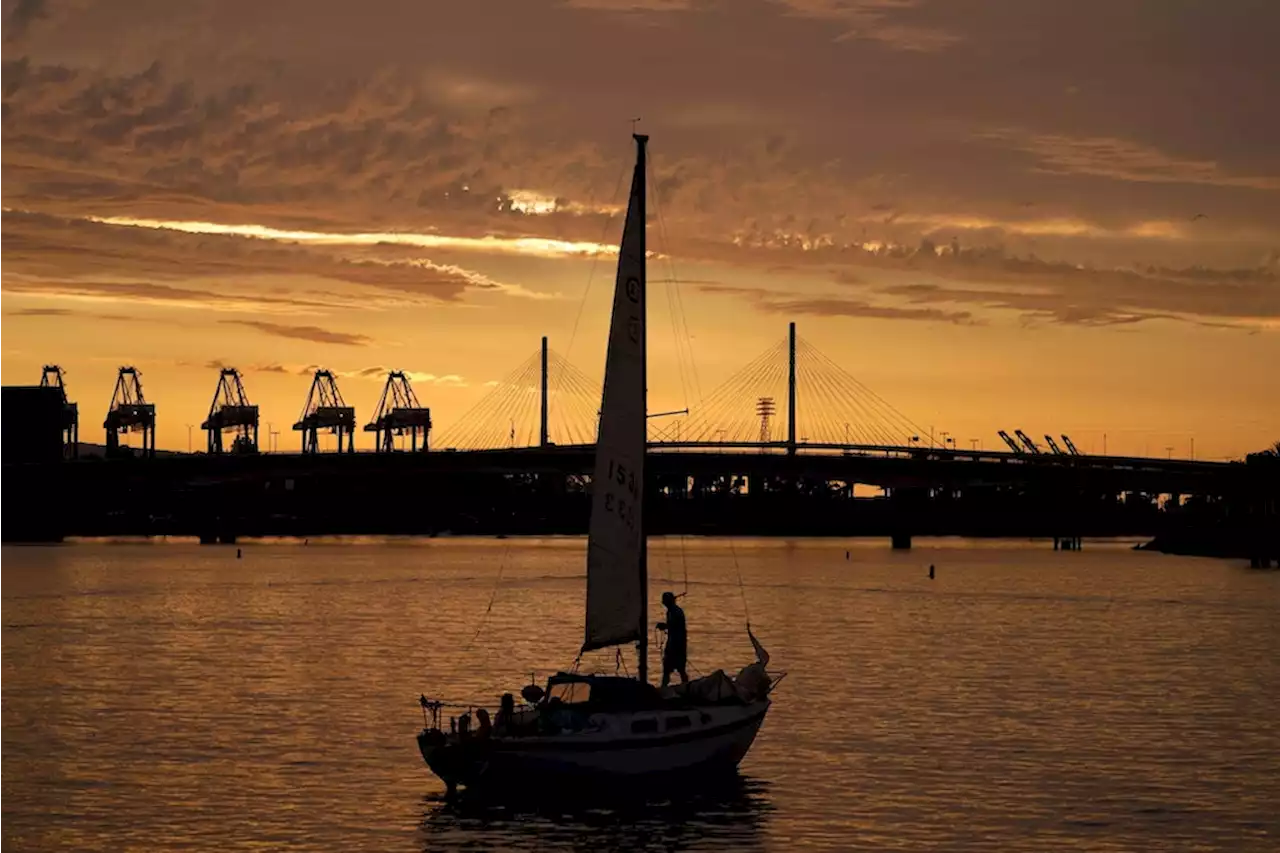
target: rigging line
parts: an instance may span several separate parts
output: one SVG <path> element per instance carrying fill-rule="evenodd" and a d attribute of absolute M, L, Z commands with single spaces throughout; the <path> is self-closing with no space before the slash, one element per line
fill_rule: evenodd
<path fill-rule="evenodd" d="M 571 353 L 589 293 L 591 289 L 599 259 L 601 253 L 593 253 L 586 286 L 580 300 L 566 349 L 566 356 Z M 611 205 L 617 200 L 622 181 L 627 171 L 627 159 L 623 158 L 621 166 L 610 201 Z M 603 245 L 605 235 L 614 217 L 609 216 L 604 218 L 597 245 Z M 625 211 L 623 217 L 623 226 L 625 229 Z M 558 375 L 556 380 L 557 388 L 560 380 Z"/>
<path fill-rule="evenodd" d="M 688 567 L 687 556 L 685 546 L 685 535 L 682 531 L 680 535 L 680 544 L 681 558 L 683 569 L 683 590 L 682 595 L 687 595 L 689 590 L 688 573 Z M 687 480 L 685 486 L 687 490 Z"/>
<path fill-rule="evenodd" d="M 731 536 L 728 540 L 737 578 L 739 590 L 741 598 L 746 625 L 750 629 L 750 614 L 742 575 L 734 544 L 734 540 Z"/>
<path fill-rule="evenodd" d="M 489 616 L 492 610 L 505 569 L 510 549 L 509 543 L 504 545 L 504 549 L 497 576 L 495 579 L 487 605 L 476 631 L 462 653 L 468 653 L 474 645 L 485 628 Z"/>
<path fill-rule="evenodd" d="M 673 340 L 676 345 L 678 362 L 682 372 L 682 383 L 685 382 L 683 361 L 685 351 L 688 357 L 689 378 L 700 401 L 701 388 L 687 320 L 687 314 L 684 310 L 675 263 L 675 258 L 666 226 L 665 213 L 652 166 L 652 154 L 646 149 L 647 173 L 661 240 L 665 250 L 664 255 L 668 269 L 668 297 L 670 316 L 673 328 Z M 685 407 L 689 405 L 688 392 L 686 388 Z M 684 337 L 680 337 L 682 328 Z"/>

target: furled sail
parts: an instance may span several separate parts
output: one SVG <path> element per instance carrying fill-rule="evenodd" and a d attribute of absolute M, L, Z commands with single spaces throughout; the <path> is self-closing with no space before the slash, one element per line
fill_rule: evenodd
<path fill-rule="evenodd" d="M 642 519 L 647 408 L 646 375 L 645 147 L 648 136 L 636 135 L 637 156 L 620 250 L 606 361 L 593 482 L 588 544 L 586 629 L 584 651 L 643 639 L 647 631 L 645 541 Z"/>

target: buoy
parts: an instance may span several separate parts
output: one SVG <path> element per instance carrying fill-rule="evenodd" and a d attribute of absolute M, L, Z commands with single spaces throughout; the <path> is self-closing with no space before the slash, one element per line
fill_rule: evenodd
<path fill-rule="evenodd" d="M 929 568 L 929 578 L 934 580 L 935 576 L 935 567 L 932 563 Z"/>
<path fill-rule="evenodd" d="M 241 548 L 240 550 L 238 547 L 237 552 L 237 559 L 240 559 L 242 556 Z"/>

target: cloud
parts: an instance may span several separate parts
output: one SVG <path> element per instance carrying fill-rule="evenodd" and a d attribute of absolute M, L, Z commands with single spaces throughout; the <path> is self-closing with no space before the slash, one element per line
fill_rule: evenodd
<path fill-rule="evenodd" d="M 1006 129 L 979 132 L 978 138 L 1005 142 L 1036 157 L 1038 170 L 1054 175 L 1086 175 L 1139 183 L 1195 184 L 1272 191 L 1280 190 L 1280 175 L 1239 175 L 1226 172 L 1217 161 L 1180 158 L 1152 146 L 1114 137 L 1078 137 L 1056 134 L 1039 134 Z"/>
<path fill-rule="evenodd" d="M 834 22 L 840 26 L 839 41 L 862 40 L 874 41 L 897 50 L 925 52 L 937 51 L 952 46 L 963 39 L 960 35 L 937 28 L 897 22 L 895 16 L 907 13 L 921 5 L 919 0 L 773 0 L 787 7 L 794 15 Z"/>
<path fill-rule="evenodd" d="M 405 255 L 413 247 L 370 239 L 345 243 L 345 236 L 308 232 L 313 239 L 299 244 L 265 229 L 267 236 L 258 235 L 252 227 L 203 233 L 193 227 L 167 227 L 163 222 L 144 227 L 106 223 L 89 219 L 5 211 L 3 238 L 6 287 L 54 297 L 127 300 L 222 311 L 250 311 L 317 314 L 332 310 L 401 308 L 407 296 L 420 303 L 459 301 L 468 292 L 502 294 L 520 298 L 550 299 L 557 295 L 532 290 L 515 283 L 500 282 L 458 264 Z M 386 291 L 386 298 L 354 297 L 331 290 L 301 291 L 296 284 L 301 276 Z M 261 285 L 264 277 L 287 279 L 290 289 L 278 292 Z M 198 281 L 218 281 L 219 291 L 191 286 Z M 155 279 L 180 281 L 182 285 L 153 283 Z"/>
<path fill-rule="evenodd" d="M 8 316 L 41 317 L 60 317 L 75 316 L 79 312 L 74 312 L 69 309 L 59 308 L 27 308 L 3 312 Z"/>
<path fill-rule="evenodd" d="M 573 8 L 603 11 L 624 12 L 675 12 L 688 11 L 694 8 L 693 0 L 564 0 L 566 5 Z"/>
<path fill-rule="evenodd" d="M 400 370 L 411 383 L 426 384 L 455 387 L 465 387 L 469 384 L 460 375 L 454 374 L 438 375 L 433 373 L 408 370 Z M 375 380 L 381 382 L 385 381 L 389 373 L 397 369 L 379 365 L 346 372 L 338 371 L 337 375 Z"/>
<path fill-rule="evenodd" d="M 49 17 L 46 5 L 46 0 L 17 0 L 12 11 L 4 21 L 5 41 L 12 41 L 21 38 L 34 21 Z"/>
<path fill-rule="evenodd" d="M 974 252 L 956 257 L 923 257 L 912 269 L 932 276 L 938 281 L 870 286 L 877 294 L 917 305 L 957 305 L 1016 311 L 1026 320 L 1097 326 L 1131 325 L 1149 320 L 1168 320 L 1206 325 L 1254 328 L 1274 326 L 1280 318 L 1280 269 L 1213 270 L 1202 268 L 1165 268 L 1097 269 L 1030 258 L 1007 258 L 994 251 Z"/>
<path fill-rule="evenodd" d="M 242 296 L 212 291 L 133 281 L 76 280 L 50 281 L 9 278 L 4 283 L 5 292 L 40 298 L 91 302 L 134 303 L 160 307 L 174 307 L 194 310 L 239 313 L 247 312 L 268 313 L 303 313 L 302 308 L 314 307 L 319 304 L 291 298 L 275 298 L 268 296 Z"/>
<path fill-rule="evenodd" d="M 79 317 L 94 320 L 117 322 L 145 322 L 144 319 L 128 315 L 120 314 L 78 311 L 66 308 L 22 308 L 4 311 L 5 316 L 58 318 Z"/>
<path fill-rule="evenodd" d="M 269 14 L 248 0 L 189 0 L 158 16 L 150 6 L 79 0 L 73 5 L 7 2 L 3 140 L 4 205 L 4 225 L 5 287 L 48 296 L 304 316 L 461 302 L 475 295 L 547 298 L 521 281 L 494 280 L 470 268 L 467 253 L 552 260 L 613 251 L 631 156 L 625 119 L 639 114 L 652 134 L 651 247 L 683 261 L 728 263 L 771 274 L 846 271 L 873 282 L 926 266 L 926 260 L 866 251 L 949 239 L 1093 270 L 1216 267 L 1226 280 L 1273 248 L 1280 229 L 1273 85 L 1280 59 L 1268 37 L 1280 19 L 1280 5 L 1260 4 L 1249 16 L 1213 15 L 1194 3 L 1163 9 L 1155 39 L 1148 19 L 1110 15 L 1101 5 L 1070 0 L 976 5 L 908 0 L 783 0 L 743 3 L 646 0 L 498 0 L 439 8 L 393 0 L 370 0 L 358 16 L 338 0 L 278 0 Z M 913 304 L 869 290 L 806 309 L 967 311 L 990 306 L 986 275 L 1022 298 L 1019 314 L 1064 318 L 1168 315 L 1229 322 L 1270 311 L 1255 285 L 1218 287 L 1207 278 L 1148 273 L 1119 283 L 1126 302 L 1109 310 L 1087 275 L 990 261 L 958 271 L 930 268 L 930 283 L 950 282 L 954 303 Z M 632 61 L 617 62 L 619 35 L 637 19 L 670 23 L 660 39 L 628 41 Z M 529 61 L 530 44 L 560 44 Z"/>
<path fill-rule="evenodd" d="M 365 335 L 341 332 L 325 329 L 315 326 L 304 326 L 286 325 L 263 321 L 239 320 L 222 320 L 226 324 L 237 325 L 255 329 L 266 334 L 318 343 L 354 346 L 365 346 L 372 343 L 372 339 Z"/>
<path fill-rule="evenodd" d="M 828 316 L 899 320 L 917 320 L 965 324 L 973 324 L 977 322 L 969 311 L 959 311 L 877 304 L 864 300 L 832 295 L 800 296 L 772 289 L 718 285 L 700 285 L 698 289 L 705 292 L 744 298 L 759 310 L 770 314 Z"/>

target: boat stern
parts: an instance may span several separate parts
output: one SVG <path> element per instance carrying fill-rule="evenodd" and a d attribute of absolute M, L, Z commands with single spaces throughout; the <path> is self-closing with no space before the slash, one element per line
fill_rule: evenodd
<path fill-rule="evenodd" d="M 465 774 L 458 744 L 450 744 L 448 737 L 438 729 L 425 728 L 417 736 L 417 741 L 420 752 L 429 769 L 446 784 L 451 791 L 462 783 Z"/>

